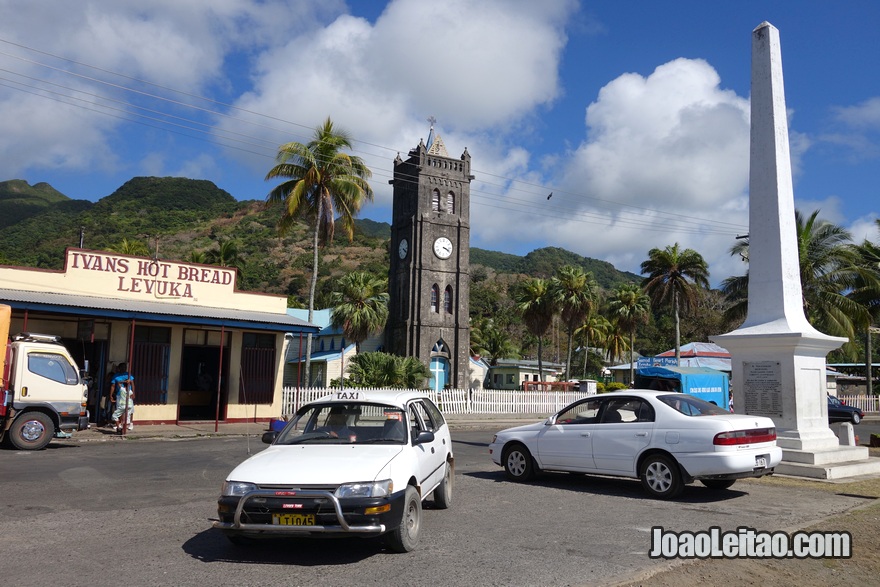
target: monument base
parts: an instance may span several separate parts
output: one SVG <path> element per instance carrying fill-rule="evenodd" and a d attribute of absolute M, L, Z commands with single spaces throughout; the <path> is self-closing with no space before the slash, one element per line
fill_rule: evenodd
<path fill-rule="evenodd" d="M 868 447 L 839 447 L 835 450 L 814 452 L 793 450 L 783 450 L 783 460 L 775 469 L 776 474 L 818 479 L 835 480 L 867 475 L 880 475 L 880 458 L 868 457 Z"/>
<path fill-rule="evenodd" d="M 822 451 L 833 450 L 840 447 L 840 443 L 838 438 L 828 426 L 819 426 L 817 427 L 794 429 L 777 429 L 777 445 L 784 450 L 788 449 L 800 451 Z"/>

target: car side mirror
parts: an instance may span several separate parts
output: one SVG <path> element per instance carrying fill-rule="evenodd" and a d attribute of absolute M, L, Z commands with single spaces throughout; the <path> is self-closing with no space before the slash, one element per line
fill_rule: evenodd
<path fill-rule="evenodd" d="M 433 442 L 435 439 L 435 434 L 431 431 L 421 431 L 418 435 L 414 440 L 413 445 L 420 445 L 420 444 Z"/>
<path fill-rule="evenodd" d="M 557 415 L 552 415 L 545 420 L 544 425 L 546 426 L 550 426 L 554 425 L 556 421 Z"/>
<path fill-rule="evenodd" d="M 263 433 L 262 438 L 262 442 L 266 444 L 272 444 L 278 435 L 278 431 L 268 431 Z"/>

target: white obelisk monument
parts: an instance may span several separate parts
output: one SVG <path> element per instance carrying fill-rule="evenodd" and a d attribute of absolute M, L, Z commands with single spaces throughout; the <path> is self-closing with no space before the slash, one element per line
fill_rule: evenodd
<path fill-rule="evenodd" d="M 846 342 L 845 338 L 828 336 L 813 328 L 804 314 L 799 266 L 789 143 L 779 33 L 771 24 L 764 22 L 752 32 L 750 173 L 749 182 L 749 262 L 747 319 L 738 330 L 710 338 L 731 352 L 734 408 L 735 412 L 772 417 L 777 427 L 778 443 L 783 449 L 783 462 L 776 471 L 800 475 L 800 468 L 824 469 L 806 476 L 831 478 L 826 465 L 868 458 L 868 447 L 841 446 L 827 422 L 826 354 Z"/>

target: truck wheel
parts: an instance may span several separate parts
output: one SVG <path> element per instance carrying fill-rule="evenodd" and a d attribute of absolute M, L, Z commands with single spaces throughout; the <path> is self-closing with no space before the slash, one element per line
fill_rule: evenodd
<path fill-rule="evenodd" d="M 30 412 L 21 415 L 14 421 L 9 431 L 9 439 L 13 446 L 20 450 L 39 450 L 45 448 L 49 443 L 54 435 L 55 427 L 50 417 L 41 412 Z"/>

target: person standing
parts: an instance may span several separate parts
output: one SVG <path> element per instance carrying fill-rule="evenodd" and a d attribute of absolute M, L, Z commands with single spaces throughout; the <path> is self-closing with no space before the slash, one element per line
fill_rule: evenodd
<path fill-rule="evenodd" d="M 131 422 L 134 405 L 134 377 L 127 372 L 127 363 L 120 363 L 117 367 L 117 375 L 112 379 L 111 390 L 111 396 L 115 398 L 115 409 L 112 415 L 112 422 L 115 427 L 117 432 L 122 431 L 124 425 L 129 431 L 133 427 Z"/>

